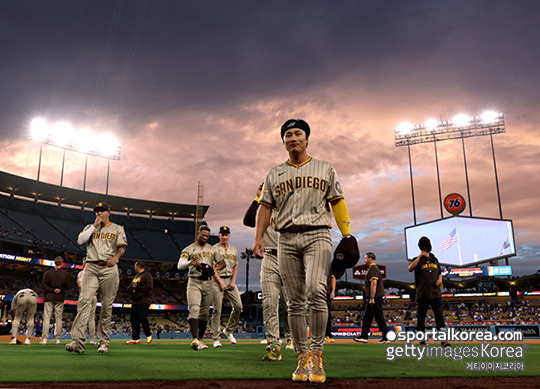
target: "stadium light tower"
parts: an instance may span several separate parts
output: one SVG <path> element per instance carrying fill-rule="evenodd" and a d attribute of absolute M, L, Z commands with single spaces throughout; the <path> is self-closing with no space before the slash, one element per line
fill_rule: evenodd
<path fill-rule="evenodd" d="M 63 155 L 60 185 L 63 186 L 63 179 L 66 150 L 74 151 L 86 155 L 84 177 L 83 192 L 86 188 L 87 164 L 89 155 L 108 159 L 108 164 L 106 188 L 106 194 L 108 195 L 110 164 L 110 160 L 120 160 L 121 154 L 121 145 L 112 134 L 95 134 L 87 128 L 75 129 L 71 124 L 62 121 L 51 124 L 44 118 L 36 118 L 31 121 L 30 128 L 30 139 L 41 143 L 38 167 L 37 181 L 39 181 L 42 155 L 42 147 L 44 144 L 58 147 L 64 150 Z"/>
<path fill-rule="evenodd" d="M 503 218 L 494 148 L 492 135 L 506 132 L 504 114 L 491 111 L 487 111 L 478 116 L 470 116 L 463 114 L 456 115 L 452 120 L 448 120 L 438 121 L 434 119 L 429 119 L 423 124 L 418 124 L 414 125 L 408 122 L 402 123 L 394 130 L 396 147 L 407 146 L 409 157 L 409 165 L 411 184 L 414 223 L 416 226 L 416 215 L 410 146 L 416 144 L 433 142 L 435 146 L 435 154 L 437 169 L 437 174 L 439 193 L 439 200 L 442 219 L 442 198 L 441 193 L 437 151 L 436 142 L 455 139 L 461 139 L 464 159 L 464 163 L 470 214 L 472 217 L 472 211 L 464 139 L 471 137 L 489 135 L 491 139 L 491 143 L 498 199 L 499 210 L 501 219 Z"/>

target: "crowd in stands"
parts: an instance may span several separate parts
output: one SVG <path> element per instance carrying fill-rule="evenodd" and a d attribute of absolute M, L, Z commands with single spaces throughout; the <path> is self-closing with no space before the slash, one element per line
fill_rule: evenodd
<path fill-rule="evenodd" d="M 531 297 L 517 296 L 516 288 L 510 296 L 498 296 L 487 299 L 479 298 L 453 298 L 444 300 L 444 311 L 445 319 L 448 324 L 491 324 L 500 323 L 513 324 L 540 323 L 540 300 L 537 296 Z M 0 260 L 0 294 L 14 294 L 21 289 L 30 287 L 43 296 L 40 285 L 43 274 L 50 267 L 12 261 Z M 153 301 L 157 304 L 186 305 L 186 289 L 187 279 L 183 273 L 179 278 L 170 264 L 149 264 L 148 266 L 154 277 L 154 294 Z M 156 334 L 171 332 L 188 332 L 187 310 L 182 311 L 160 311 L 149 315 L 152 332 Z M 416 325 L 416 305 L 408 299 L 388 298 L 383 306 L 386 320 L 390 325 L 395 324 Z M 363 300 L 334 300 L 331 313 L 333 326 L 361 325 L 363 310 L 362 308 Z M 130 335 L 131 331 L 128 310 L 117 310 L 113 312 L 112 334 Z M 126 290 L 133 276 L 131 260 L 121 266 L 121 282 L 116 302 L 127 303 L 131 302 Z M 64 317 L 64 326 L 68 336 L 77 306 L 66 306 Z M 66 300 L 77 301 L 78 291 L 75 280 L 78 270 L 67 270 L 72 276 L 72 287 L 66 294 Z M 240 324 L 239 332 L 256 332 L 256 326 L 253 318 L 243 317 Z M 38 305 L 38 312 L 36 318 L 36 331 L 40 331 L 42 323 L 42 307 Z M 425 322 L 429 325 L 434 323 L 433 312 L 429 311 Z M 524 287 L 519 291 L 527 291 L 532 287 Z M 21 332 L 25 329 L 21 327 Z"/>

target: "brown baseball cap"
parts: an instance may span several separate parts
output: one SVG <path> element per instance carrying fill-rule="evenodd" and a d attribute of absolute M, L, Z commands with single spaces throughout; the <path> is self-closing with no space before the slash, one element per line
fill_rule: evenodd
<path fill-rule="evenodd" d="M 219 232 L 219 234 L 226 235 L 230 234 L 230 228 L 226 226 L 221 226 Z"/>

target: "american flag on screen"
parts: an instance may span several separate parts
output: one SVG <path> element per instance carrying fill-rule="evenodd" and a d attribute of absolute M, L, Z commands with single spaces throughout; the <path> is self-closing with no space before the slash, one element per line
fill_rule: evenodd
<path fill-rule="evenodd" d="M 503 244 L 500 255 L 503 255 L 506 250 L 507 249 L 511 246 L 509 238 L 507 238 Z"/>
<path fill-rule="evenodd" d="M 444 240 L 440 242 L 440 247 L 442 250 L 446 250 L 451 247 L 454 243 L 458 241 L 458 235 L 455 227 Z"/>

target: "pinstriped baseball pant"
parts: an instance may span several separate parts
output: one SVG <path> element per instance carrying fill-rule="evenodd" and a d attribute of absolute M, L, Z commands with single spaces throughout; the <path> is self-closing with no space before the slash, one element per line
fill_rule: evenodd
<path fill-rule="evenodd" d="M 295 345 L 295 349 L 298 354 L 307 352 L 309 349 L 307 337 L 307 314 L 309 310 L 311 334 L 311 350 L 323 351 L 324 345 L 324 339 L 328 314 L 327 299 L 328 280 L 331 263 L 331 240 L 329 230 L 324 228 L 309 231 L 296 233 L 288 232 L 280 233 L 279 240 L 278 257 L 280 273 L 282 277 L 288 301 L 288 316 Z"/>
<path fill-rule="evenodd" d="M 202 321 L 208 321 L 209 317 L 209 310 L 213 297 L 212 280 L 200 280 L 193 277 L 189 277 L 187 288 L 187 299 L 189 312 L 188 315 L 188 319 L 198 319 Z"/>
<path fill-rule="evenodd" d="M 265 334 L 268 344 L 279 345 L 279 340 L 280 336 L 279 329 L 279 309 L 280 301 L 283 308 L 283 325 L 286 338 L 291 336 L 287 317 L 286 299 L 282 284 L 277 257 L 269 253 L 265 253 L 262 261 L 260 275 L 262 294 L 263 322 L 264 322 Z"/>
<path fill-rule="evenodd" d="M 77 314 L 72 326 L 71 337 L 77 343 L 77 347 L 84 350 L 86 337 L 86 330 L 90 316 L 90 312 L 93 308 L 92 302 L 96 291 L 99 291 L 99 295 L 101 303 L 101 308 L 98 326 L 97 335 L 100 345 L 109 345 L 110 341 L 109 331 L 112 317 L 112 307 L 118 290 L 119 282 L 119 276 L 117 264 L 112 267 L 100 266 L 87 261 L 83 275 L 81 289 L 77 306 Z"/>
<path fill-rule="evenodd" d="M 16 337 L 23 314 L 26 310 L 27 329 L 26 333 L 27 337 L 31 337 L 33 332 L 35 323 L 34 319 L 37 307 L 37 298 L 29 294 L 25 294 L 24 296 L 20 297 L 15 308 L 15 316 L 12 323 L 12 337 Z"/>
<path fill-rule="evenodd" d="M 229 319 L 224 329 L 228 333 L 234 333 L 238 327 L 240 314 L 243 308 L 239 291 L 237 286 L 232 290 L 222 291 L 218 283 L 213 278 L 212 282 L 213 304 L 213 311 L 211 324 L 213 335 L 213 341 L 221 339 L 221 332 L 220 328 L 221 324 L 221 318 L 223 299 L 225 295 L 231 303 L 232 309 Z M 230 277 L 222 279 L 227 285 L 230 280 Z"/>

